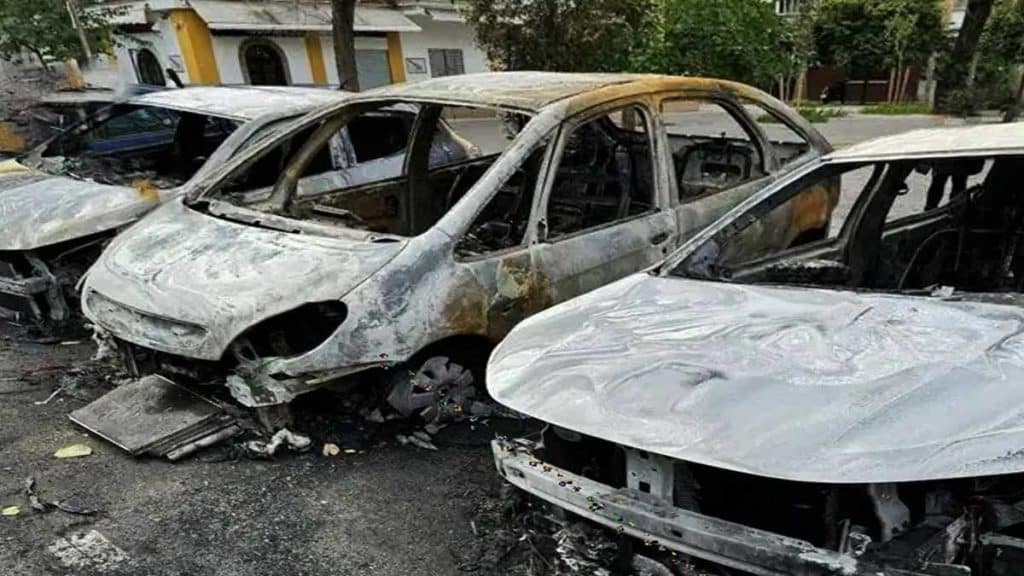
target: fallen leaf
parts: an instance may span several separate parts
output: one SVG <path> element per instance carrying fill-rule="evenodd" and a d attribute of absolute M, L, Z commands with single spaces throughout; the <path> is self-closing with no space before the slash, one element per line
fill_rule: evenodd
<path fill-rule="evenodd" d="M 66 446 L 54 452 L 54 457 L 61 459 L 74 458 L 88 456 L 92 454 L 93 450 L 90 446 L 83 444 L 75 444 L 73 445 Z"/>
<path fill-rule="evenodd" d="M 0 162 L 0 174 L 7 174 L 23 172 L 29 171 L 29 169 L 23 165 L 14 160 L 8 160 L 6 161 Z"/>
<path fill-rule="evenodd" d="M 338 445 L 331 443 L 325 443 L 322 452 L 324 456 L 329 457 L 336 456 L 340 453 L 340 449 Z"/>
<path fill-rule="evenodd" d="M 3 508 L 0 512 L 0 515 L 7 517 L 11 517 L 19 515 L 21 511 L 18 506 L 11 506 Z"/>

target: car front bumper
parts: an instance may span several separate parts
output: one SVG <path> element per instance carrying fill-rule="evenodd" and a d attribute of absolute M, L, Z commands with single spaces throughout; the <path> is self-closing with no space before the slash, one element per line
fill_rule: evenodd
<path fill-rule="evenodd" d="M 534 496 L 582 517 L 648 543 L 697 558 L 754 574 L 768 576 L 796 575 L 817 576 L 922 576 L 929 573 L 887 568 L 850 555 L 816 547 L 810 543 L 675 507 L 638 490 L 614 488 L 538 460 L 525 447 L 525 441 L 498 440 L 492 441 L 492 450 L 499 473 L 510 483 Z"/>

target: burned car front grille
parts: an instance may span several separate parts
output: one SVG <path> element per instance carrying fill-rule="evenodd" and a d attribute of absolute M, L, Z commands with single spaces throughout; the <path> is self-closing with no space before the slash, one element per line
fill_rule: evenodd
<path fill-rule="evenodd" d="M 207 336 L 207 330 L 197 325 L 164 318 L 142 312 L 113 300 L 91 289 L 86 296 L 85 305 L 99 324 L 118 335 L 122 335 L 140 343 L 177 350 L 198 348 Z"/>
<path fill-rule="evenodd" d="M 498 471 L 506 480 L 537 498 L 650 545 L 663 547 L 714 565 L 726 566 L 754 574 L 863 575 L 937 576 L 951 574 L 1022 574 L 1019 559 L 1024 558 L 1024 517 L 1020 474 L 880 484 L 833 484 L 780 480 L 686 462 L 549 426 L 540 441 L 500 438 L 491 445 Z"/>

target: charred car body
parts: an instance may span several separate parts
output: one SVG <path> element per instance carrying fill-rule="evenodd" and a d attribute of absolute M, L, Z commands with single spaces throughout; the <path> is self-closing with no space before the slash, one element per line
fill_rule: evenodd
<path fill-rule="evenodd" d="M 321 105 L 343 99 L 343 93 L 315 89 L 199 87 L 155 92 L 133 97 L 104 109 L 44 143 L 17 160 L 0 164 L 0 316 L 28 317 L 36 320 L 63 321 L 72 316 L 73 286 L 114 234 L 163 202 L 178 196 L 184 183 L 209 171 L 272 129 Z"/>
<path fill-rule="evenodd" d="M 242 405 L 269 409 L 321 385 L 354 382 L 383 368 L 393 368 L 390 400 L 397 409 L 434 419 L 464 408 L 473 395 L 472 362 L 482 363 L 490 346 L 525 316 L 661 261 L 685 237 L 771 181 L 827 150 L 827 144 L 809 125 L 771 97 L 742 85 L 710 80 L 647 76 L 510 73 L 460 76 L 374 90 L 312 116 L 286 134 L 244 156 L 216 176 L 199 182 L 187 198 L 166 205 L 114 242 L 87 276 L 82 298 L 85 314 L 120 343 L 140 372 L 155 370 L 176 378 L 224 381 Z M 378 140 L 354 149 L 361 160 L 400 153 L 402 173 L 369 175 L 367 181 L 342 178 L 325 164 L 331 136 L 344 127 L 356 132 L 374 115 L 392 118 L 391 128 L 375 130 Z M 745 106 L 777 118 L 790 139 L 769 139 Z M 783 234 L 819 236 L 828 221 L 809 217 Z M 260 171 L 261 163 L 268 158 L 290 157 L 282 173 Z M 447 152 L 465 137 L 474 153 L 460 159 Z"/>
<path fill-rule="evenodd" d="M 1020 448 L 1024 406 L 1024 315 L 1022 311 L 1024 204 L 1019 181 L 1024 169 L 1024 124 L 919 131 L 861 144 L 818 160 L 752 197 L 692 239 L 659 268 L 627 278 L 520 323 L 495 351 L 488 367 L 488 389 L 498 402 L 549 423 L 542 440 L 502 440 L 493 445 L 498 470 L 509 482 L 560 507 L 682 555 L 754 574 L 1021 574 L 1024 561 L 1024 462 Z M 772 218 L 787 219 L 809 201 L 808 190 L 837 183 L 842 188 L 829 232 L 819 240 L 788 242 L 771 231 Z"/>

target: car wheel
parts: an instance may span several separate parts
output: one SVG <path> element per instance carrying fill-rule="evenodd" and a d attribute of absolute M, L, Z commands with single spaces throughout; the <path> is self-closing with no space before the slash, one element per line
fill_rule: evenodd
<path fill-rule="evenodd" d="M 446 356 L 435 356 L 429 358 L 413 369 L 396 371 L 391 380 L 391 387 L 387 400 L 390 405 L 406 417 L 418 416 L 428 423 L 437 423 L 459 420 L 472 414 L 478 404 L 476 382 L 471 370 Z"/>

